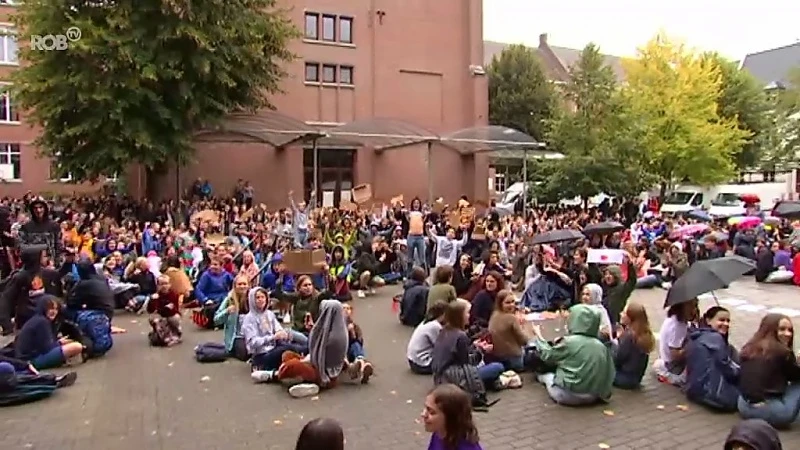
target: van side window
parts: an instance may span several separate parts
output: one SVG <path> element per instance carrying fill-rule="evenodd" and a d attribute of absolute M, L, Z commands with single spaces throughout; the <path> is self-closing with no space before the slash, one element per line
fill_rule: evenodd
<path fill-rule="evenodd" d="M 698 206 L 702 205 L 703 201 L 703 195 L 702 193 L 698 193 L 697 195 L 696 193 L 691 203 L 691 205 L 694 206 Z"/>

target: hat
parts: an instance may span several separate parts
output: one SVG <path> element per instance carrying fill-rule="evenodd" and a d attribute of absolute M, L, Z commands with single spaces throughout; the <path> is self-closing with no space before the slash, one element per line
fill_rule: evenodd
<path fill-rule="evenodd" d="M 283 257 L 282 253 L 275 253 L 272 258 L 271 262 L 274 263 L 284 262 L 283 261 Z"/>

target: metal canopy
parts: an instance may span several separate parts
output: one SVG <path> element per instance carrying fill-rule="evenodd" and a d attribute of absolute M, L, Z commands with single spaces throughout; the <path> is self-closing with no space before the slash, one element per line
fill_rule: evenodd
<path fill-rule="evenodd" d="M 431 131 L 411 123 L 396 119 L 378 118 L 369 119 L 356 121 L 333 128 L 327 131 L 327 135 L 350 141 L 355 141 L 365 146 L 371 147 L 376 150 L 386 150 L 394 148 L 398 148 L 421 143 L 438 141 L 439 137 Z"/>
<path fill-rule="evenodd" d="M 205 135 L 223 133 L 240 134 L 270 145 L 277 148 L 282 147 L 297 141 L 318 137 L 322 134 L 318 129 L 307 124 L 276 111 L 267 110 L 258 112 L 258 114 L 237 113 L 229 115 L 216 127 L 200 131 L 194 136 L 200 140 L 211 140 L 204 137 Z"/>
<path fill-rule="evenodd" d="M 463 154 L 471 154 L 487 152 L 503 152 L 516 155 L 519 159 L 525 153 L 535 156 L 544 156 L 548 153 L 555 153 L 544 150 L 545 144 L 539 142 L 531 136 L 516 129 L 497 125 L 491 125 L 466 128 L 441 137 L 441 142 L 456 149 Z"/>

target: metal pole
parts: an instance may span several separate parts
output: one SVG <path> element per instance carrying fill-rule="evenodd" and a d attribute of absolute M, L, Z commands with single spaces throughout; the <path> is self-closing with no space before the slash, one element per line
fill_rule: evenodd
<path fill-rule="evenodd" d="M 522 211 L 523 217 L 526 217 L 527 200 L 528 188 L 527 184 L 528 176 L 527 168 L 528 156 L 528 149 L 526 146 L 523 150 L 523 157 L 524 155 L 523 164 L 523 207 Z"/>
<path fill-rule="evenodd" d="M 313 188 L 314 196 L 313 194 L 315 208 L 319 207 L 319 203 L 321 195 L 318 190 L 319 186 L 319 151 L 317 143 L 318 138 L 315 137 L 312 141 L 313 163 Z"/>
<path fill-rule="evenodd" d="M 434 198 L 434 173 L 432 159 L 432 146 L 433 144 L 430 140 L 427 144 L 426 159 L 426 164 L 428 168 L 428 204 L 433 206 Z"/>

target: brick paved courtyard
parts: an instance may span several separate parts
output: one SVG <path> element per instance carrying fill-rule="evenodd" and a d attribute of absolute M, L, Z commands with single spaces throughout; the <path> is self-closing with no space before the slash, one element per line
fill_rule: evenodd
<path fill-rule="evenodd" d="M 80 367 L 78 383 L 43 402 L 0 410 L 0 433 L 4 449 L 172 449 L 291 449 L 302 425 L 316 416 L 336 417 L 344 426 L 348 449 L 425 449 L 428 437 L 417 420 L 424 396 L 431 386 L 430 378 L 411 375 L 405 363 L 405 346 L 411 330 L 399 325 L 390 309 L 390 287 L 379 297 L 355 300 L 356 316 L 365 333 L 368 356 L 376 365 L 377 375 L 368 386 L 348 385 L 321 394 L 318 399 L 293 399 L 278 385 L 253 385 L 246 365 L 238 362 L 204 365 L 194 362 L 191 348 L 198 342 L 221 339 L 221 332 L 198 332 L 188 323 L 186 343 L 173 349 L 152 349 L 146 344 L 146 316 L 120 316 L 114 324 L 128 328 L 128 334 L 119 336 L 109 356 Z M 677 389 L 656 383 L 648 376 L 642 392 L 616 391 L 610 405 L 576 409 L 552 405 L 542 387 L 535 384 L 526 373 L 523 389 L 499 393 L 502 400 L 487 413 L 476 413 L 483 446 L 487 449 L 597 449 L 602 442 L 613 449 L 718 449 L 737 417 L 733 414 L 716 414 L 687 402 Z M 791 286 L 757 286 L 749 280 L 735 283 L 729 290 L 718 293 L 719 300 L 733 311 L 732 340 L 739 347 L 751 334 L 766 309 L 791 308 L 787 312 L 800 318 L 800 292 Z M 647 305 L 656 331 L 664 316 L 662 306 L 664 290 L 635 291 L 633 299 Z M 800 448 L 800 431 L 782 432 L 784 448 Z M 701 311 L 711 305 L 714 300 L 703 299 Z"/>

